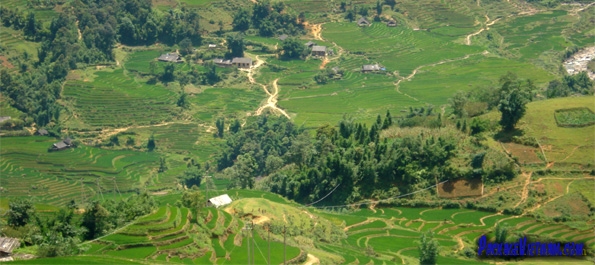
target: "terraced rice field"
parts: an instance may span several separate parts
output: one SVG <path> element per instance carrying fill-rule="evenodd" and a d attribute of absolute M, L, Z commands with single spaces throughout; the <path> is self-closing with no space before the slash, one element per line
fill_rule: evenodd
<path fill-rule="evenodd" d="M 493 236 L 493 230 L 497 222 L 510 227 L 510 233 L 525 231 L 529 234 L 538 235 L 555 235 L 551 232 L 563 230 L 567 232 L 553 236 L 557 240 L 577 240 L 588 243 L 590 239 L 585 233 L 562 224 L 553 225 L 539 222 L 532 218 L 502 215 L 496 215 L 492 213 L 463 209 L 437 209 L 397 207 L 393 208 L 376 209 L 375 212 L 365 209 L 350 214 L 336 215 L 325 213 L 320 214 L 325 217 L 335 219 L 351 219 L 356 216 L 367 216 L 366 219 L 355 223 L 351 222 L 347 232 L 348 238 L 339 244 L 328 244 L 320 243 L 316 246 L 332 253 L 338 253 L 347 260 L 351 262 L 356 259 L 355 254 L 349 254 L 349 249 L 362 249 L 372 245 L 375 252 L 383 256 L 400 260 L 401 258 L 414 259 L 418 257 L 416 240 L 418 240 L 421 233 L 430 230 L 434 231 L 435 237 L 439 242 L 441 249 L 451 251 L 459 248 L 458 237 L 466 247 L 475 248 L 477 238 L 485 234 Z M 438 260 L 450 261 L 458 264 L 466 261 L 441 256 Z M 356 257 L 361 261 L 362 257 Z"/>
<path fill-rule="evenodd" d="M 93 127 L 120 127 L 131 125 L 154 124 L 172 120 L 175 115 L 175 105 L 178 95 L 162 86 L 150 85 L 138 82 L 124 74 L 122 68 L 112 72 L 98 71 L 94 82 L 73 81 L 67 82 L 64 88 L 64 99 L 72 102 L 74 107 L 70 112 L 79 117 L 86 124 Z"/>
<path fill-rule="evenodd" d="M 58 205 L 62 205 L 73 199 L 79 200 L 99 195 L 99 188 L 103 194 L 125 192 L 136 188 L 140 184 L 147 180 L 148 173 L 158 160 L 158 156 L 150 153 L 141 153 L 129 151 L 113 151 L 90 147 L 82 146 L 57 152 L 48 152 L 47 149 L 58 140 L 47 137 L 13 137 L 8 141 L 2 141 L 0 168 L 2 176 L 2 186 L 5 190 L 1 195 L 6 198 L 31 196 L 36 201 Z"/>

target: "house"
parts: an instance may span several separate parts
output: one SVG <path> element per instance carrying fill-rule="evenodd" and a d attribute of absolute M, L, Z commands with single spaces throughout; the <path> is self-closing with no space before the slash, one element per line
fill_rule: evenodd
<path fill-rule="evenodd" d="M 390 20 L 385 24 L 389 27 L 395 27 L 397 26 L 397 22 L 393 19 Z"/>
<path fill-rule="evenodd" d="M 307 41 L 309 42 L 305 43 L 305 47 L 306 46 L 309 48 L 311 48 L 315 45 L 317 44 L 311 41 Z"/>
<path fill-rule="evenodd" d="M 288 35 L 284 34 L 282 36 L 281 34 L 278 38 L 279 40 L 284 41 L 288 38 Z"/>
<path fill-rule="evenodd" d="M 158 61 L 169 62 L 179 63 L 183 61 L 180 55 L 176 53 L 165 53 L 167 54 L 162 54 L 161 56 L 157 58 Z"/>
<path fill-rule="evenodd" d="M 361 17 L 357 22 L 358 26 L 362 27 L 363 26 L 370 26 L 371 24 L 365 17 Z"/>
<path fill-rule="evenodd" d="M 49 135 L 49 132 L 45 129 L 39 129 L 36 133 L 36 134 L 41 136 L 45 136 Z"/>
<path fill-rule="evenodd" d="M 312 55 L 317 56 L 326 56 L 326 52 L 327 50 L 326 46 L 317 46 L 317 45 L 312 47 Z"/>
<path fill-rule="evenodd" d="M 12 255 L 12 251 L 20 246 L 20 242 L 19 239 L 15 238 L 4 237 L 0 237 L 0 262 L 11 261 L 13 260 L 11 256 Z"/>
<path fill-rule="evenodd" d="M 55 143 L 54 143 L 50 149 L 52 151 L 57 151 L 66 149 L 72 147 L 72 140 L 68 137 L 63 140 L 63 141 Z"/>
<path fill-rule="evenodd" d="M 0 122 L 3 122 L 11 119 L 11 116 L 0 116 Z"/>
<path fill-rule="evenodd" d="M 377 64 L 373 64 L 375 65 L 363 65 L 362 68 L 362 72 L 366 73 L 367 72 L 372 72 L 380 70 L 380 66 Z"/>
<path fill-rule="evenodd" d="M 217 45 L 215 44 L 210 44 L 209 43 L 208 48 L 213 49 L 213 48 L 217 48 Z"/>
<path fill-rule="evenodd" d="M 250 68 L 252 65 L 252 59 L 243 57 L 235 57 L 237 58 L 233 58 L 231 62 L 232 64 L 233 65 L 239 68 Z"/>
<path fill-rule="evenodd" d="M 226 60 L 219 58 L 215 58 L 214 60 L 213 58 L 213 63 L 218 66 L 223 67 L 228 67 L 232 66 L 232 64 L 231 60 Z"/>
<path fill-rule="evenodd" d="M 231 203 L 232 201 L 232 199 L 226 194 L 225 194 L 215 197 L 212 198 L 207 201 L 207 206 L 214 206 L 217 208 L 224 206 Z"/>

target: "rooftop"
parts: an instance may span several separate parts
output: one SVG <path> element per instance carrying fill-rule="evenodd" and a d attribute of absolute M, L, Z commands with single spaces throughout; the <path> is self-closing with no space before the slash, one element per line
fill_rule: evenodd
<path fill-rule="evenodd" d="M 250 64 L 252 63 L 252 59 L 243 57 L 235 57 L 237 58 L 233 58 L 232 63 L 250 63 Z"/>
<path fill-rule="evenodd" d="M 284 34 L 282 35 L 281 35 L 277 38 L 279 38 L 279 40 L 283 41 L 288 38 L 288 35 Z"/>
<path fill-rule="evenodd" d="M 313 52 L 325 52 L 326 50 L 326 46 L 313 46 L 312 49 Z"/>
<path fill-rule="evenodd" d="M 209 202 L 215 206 L 217 208 L 231 203 L 232 201 L 232 199 L 226 194 L 221 195 L 210 199 L 207 201 Z"/>
<path fill-rule="evenodd" d="M 19 239 L 15 238 L 4 237 L 0 237 L 0 252 L 11 253 L 12 253 L 13 249 L 17 248 L 20 246 L 20 242 Z"/>
<path fill-rule="evenodd" d="M 158 60 L 162 61 L 166 61 L 173 62 L 180 61 L 180 55 L 176 53 L 168 53 L 166 54 L 162 54 L 159 58 L 158 56 Z"/>

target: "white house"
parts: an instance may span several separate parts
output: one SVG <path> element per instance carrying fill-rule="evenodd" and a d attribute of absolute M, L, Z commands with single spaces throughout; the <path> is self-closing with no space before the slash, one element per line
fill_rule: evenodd
<path fill-rule="evenodd" d="M 207 206 L 214 206 L 217 208 L 224 206 L 231 203 L 232 201 L 232 199 L 226 194 L 225 194 L 215 197 L 212 198 L 207 201 Z"/>

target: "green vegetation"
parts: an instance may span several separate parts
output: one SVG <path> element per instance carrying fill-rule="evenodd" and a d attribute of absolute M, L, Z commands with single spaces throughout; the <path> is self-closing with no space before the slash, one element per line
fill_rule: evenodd
<path fill-rule="evenodd" d="M 587 232 L 592 229 L 594 205 L 593 83 L 586 72 L 568 76 L 561 62 L 592 45 L 594 7 L 549 1 L 473 1 L 403 0 L 327 1 L 317 0 L 251 1 L 171 0 L 108 1 L 8 0 L 0 7 L 0 115 L 12 117 L 0 125 L 0 228 L 0 236 L 20 238 L 27 246 L 15 251 L 54 259 L 37 259 L 32 263 L 88 264 L 101 263 L 248 264 L 249 256 L 258 263 L 267 263 L 269 242 L 273 264 L 283 263 L 285 250 L 290 263 L 351 264 L 484 264 L 473 256 L 478 236 L 487 235 L 490 241 L 505 242 L 526 235 L 533 240 L 583 242 L 592 250 L 595 241 Z M 228 193 L 234 202 L 219 208 L 205 207 L 205 199 Z M 240 69 L 212 59 L 252 58 L 252 69 Z M 72 148 L 50 153 L 47 148 L 68 137 L 74 139 Z M 307 41 L 327 47 L 327 57 L 311 56 Z M 372 25 L 359 27 L 354 21 L 366 16 Z M 377 65 L 379 69 L 363 73 L 362 65 Z M 155 59 L 169 52 L 172 63 Z M 541 260 L 506 261 L 511 263 L 535 263 Z M 397 22 L 393 28 L 384 24 L 391 19 Z"/>

